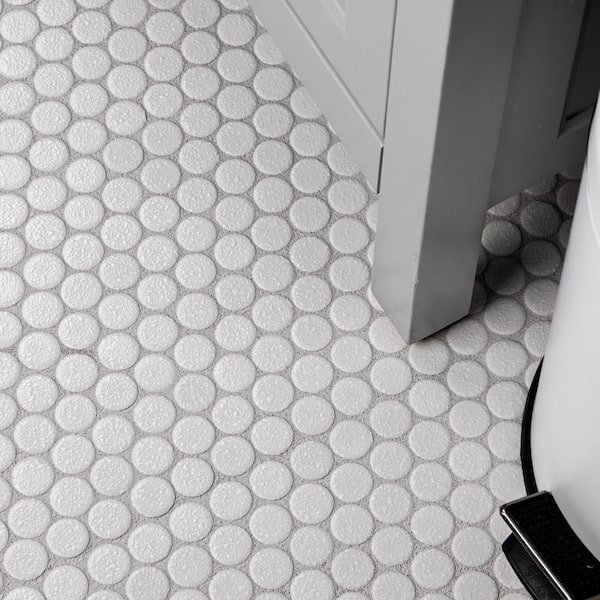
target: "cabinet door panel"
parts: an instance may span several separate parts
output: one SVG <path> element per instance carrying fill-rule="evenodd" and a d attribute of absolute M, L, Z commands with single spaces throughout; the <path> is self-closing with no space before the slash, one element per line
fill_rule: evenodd
<path fill-rule="evenodd" d="M 383 137 L 384 132 L 386 104 L 396 0 L 379 0 L 375 3 L 363 0 L 288 0 L 290 5 L 312 36 L 316 43 L 356 100 L 377 132 Z"/>
<path fill-rule="evenodd" d="M 316 32 L 310 30 L 287 0 L 248 0 L 259 20 L 269 32 L 300 79 L 310 92 L 331 125 L 363 172 L 372 188 L 378 191 L 383 143 L 383 137 L 373 125 L 365 110 L 315 38 L 324 36 L 329 29 L 332 38 L 341 44 L 343 39 L 336 29 L 342 26 L 334 20 L 343 17 L 343 9 L 349 7 L 356 0 L 321 0 L 306 0 L 320 9 L 318 13 L 323 21 L 323 29 Z M 381 112 L 385 111 L 387 93 L 387 79 L 383 84 Z M 367 68 L 356 66 L 356 76 L 366 76 Z"/>

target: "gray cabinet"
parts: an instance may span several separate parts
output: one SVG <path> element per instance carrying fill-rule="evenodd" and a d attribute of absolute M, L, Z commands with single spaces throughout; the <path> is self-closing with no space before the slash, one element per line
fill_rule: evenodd
<path fill-rule="evenodd" d="M 253 0 L 249 1 L 362 169 L 371 186 L 381 194 L 373 276 L 373 291 L 408 343 L 431 334 L 465 315 L 469 309 L 484 216 L 488 207 L 562 169 L 580 163 L 585 155 L 589 125 L 600 83 L 600 3 L 596 0 L 290 0 Z"/>

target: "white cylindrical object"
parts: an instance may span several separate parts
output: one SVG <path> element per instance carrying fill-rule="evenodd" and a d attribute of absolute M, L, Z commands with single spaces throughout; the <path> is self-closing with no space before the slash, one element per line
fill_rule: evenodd
<path fill-rule="evenodd" d="M 531 429 L 531 451 L 533 468 L 538 489 L 552 492 L 560 509 L 575 532 L 595 556 L 600 559 L 600 257 L 600 115 L 596 115 L 591 131 L 587 159 L 582 179 L 566 257 L 533 410 Z"/>

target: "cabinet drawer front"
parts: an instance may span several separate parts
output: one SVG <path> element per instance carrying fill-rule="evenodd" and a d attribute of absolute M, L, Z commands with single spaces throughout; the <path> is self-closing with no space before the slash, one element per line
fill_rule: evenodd
<path fill-rule="evenodd" d="M 362 109 L 377 132 L 383 137 L 384 133 L 386 103 L 391 56 L 393 29 L 396 0 L 378 0 L 374 3 L 363 0 L 287 0 L 332 66 Z"/>
<path fill-rule="evenodd" d="M 373 189 L 378 190 L 381 158 L 383 145 L 383 137 L 372 124 L 366 113 L 304 23 L 286 0 L 248 0 L 259 20 L 269 32 L 302 82 L 308 89 L 333 128 L 360 167 Z M 353 0 L 337 0 L 350 4 Z M 387 80 L 384 95 L 387 96 Z"/>

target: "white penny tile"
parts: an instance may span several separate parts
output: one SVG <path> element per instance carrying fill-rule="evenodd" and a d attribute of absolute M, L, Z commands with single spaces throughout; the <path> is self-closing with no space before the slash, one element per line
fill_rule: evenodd
<path fill-rule="evenodd" d="M 471 315 L 429 339 L 407 348 L 369 289 L 378 204 L 352 158 L 243 0 L 6 0 L 0 19 L 0 530 L 0 597 L 13 600 L 358 600 L 525 599 L 525 594 L 498 547 L 507 533 L 496 509 L 524 492 L 519 460 L 520 423 L 527 387 L 544 349 L 581 172 L 567 171 L 494 207 L 486 218 Z"/>

